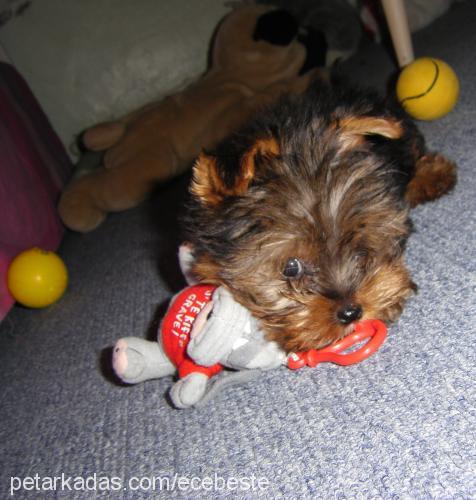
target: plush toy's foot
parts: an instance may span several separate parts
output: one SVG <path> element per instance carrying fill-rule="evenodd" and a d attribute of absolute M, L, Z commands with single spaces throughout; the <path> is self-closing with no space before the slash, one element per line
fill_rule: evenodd
<path fill-rule="evenodd" d="M 98 227 L 103 222 L 107 215 L 107 213 L 96 206 L 91 196 L 86 189 L 82 189 L 84 184 L 86 188 L 90 174 L 78 179 L 67 189 L 63 193 L 59 201 L 58 210 L 60 216 L 64 224 L 69 228 L 75 231 L 82 232 L 88 232 Z"/>
<path fill-rule="evenodd" d="M 122 138 L 126 130 L 125 124 L 118 122 L 107 122 L 96 125 L 85 131 L 82 137 L 83 144 L 88 149 L 94 151 L 104 151 L 109 148 L 110 148 Z"/>
<path fill-rule="evenodd" d="M 170 391 L 170 396 L 173 403 L 177 408 L 182 409 L 191 407 L 201 400 L 205 394 L 209 378 L 205 374 L 196 372 L 198 373 L 192 373 L 177 381 L 172 387 Z"/>
<path fill-rule="evenodd" d="M 127 383 L 133 384 L 145 381 L 146 380 L 158 378 L 175 373 L 176 369 L 175 367 L 164 353 L 159 343 L 133 337 L 126 337 L 118 340 L 113 350 L 113 358 L 112 362 L 114 370 L 120 379 Z"/>

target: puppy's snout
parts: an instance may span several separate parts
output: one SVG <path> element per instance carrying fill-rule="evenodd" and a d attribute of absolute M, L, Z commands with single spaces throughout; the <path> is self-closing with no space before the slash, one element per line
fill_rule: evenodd
<path fill-rule="evenodd" d="M 337 316 L 340 323 L 347 325 L 355 321 L 359 320 L 362 316 L 363 311 L 361 305 L 351 304 L 346 304 L 340 308 L 337 312 Z"/>

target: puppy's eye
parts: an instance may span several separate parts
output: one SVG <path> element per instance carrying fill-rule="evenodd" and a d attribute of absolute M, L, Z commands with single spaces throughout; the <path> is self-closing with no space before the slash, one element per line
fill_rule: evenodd
<path fill-rule="evenodd" d="M 290 258 L 287 262 L 282 272 L 283 276 L 287 278 L 297 278 L 301 277 L 304 271 L 304 267 L 302 263 L 299 259 L 295 258 Z"/>

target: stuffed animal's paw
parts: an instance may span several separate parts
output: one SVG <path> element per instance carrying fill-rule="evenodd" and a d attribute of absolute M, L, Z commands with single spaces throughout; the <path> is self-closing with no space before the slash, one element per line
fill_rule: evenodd
<path fill-rule="evenodd" d="M 75 231 L 82 232 L 87 232 L 92 230 L 99 226 L 106 217 L 107 213 L 99 208 L 94 202 L 91 193 L 92 189 L 91 185 L 94 180 L 94 174 L 90 174 L 76 180 L 63 192 L 58 205 L 58 212 L 64 224 L 69 228 Z"/>
<path fill-rule="evenodd" d="M 194 405 L 202 399 L 206 392 L 209 377 L 201 373 L 191 373 L 186 376 L 178 380 L 172 387 L 169 394 L 174 406 L 180 409 L 188 408 Z"/>
<path fill-rule="evenodd" d="M 258 368 L 264 370 L 273 369 L 285 364 L 286 360 L 286 354 L 280 348 L 277 343 L 273 342 L 267 342 L 256 354 L 249 362 L 247 365 L 247 369 L 254 369 Z"/>
<path fill-rule="evenodd" d="M 221 360 L 222 364 L 230 368 L 239 369 L 260 369 L 264 370 L 273 369 L 278 367 L 285 363 L 286 357 L 285 353 L 279 347 L 275 342 L 259 341 L 245 341 L 242 345 L 234 349 L 225 360 Z"/>

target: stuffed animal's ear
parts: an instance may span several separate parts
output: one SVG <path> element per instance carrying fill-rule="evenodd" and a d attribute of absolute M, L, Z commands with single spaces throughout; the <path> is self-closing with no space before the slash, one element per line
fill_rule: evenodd
<path fill-rule="evenodd" d="M 299 26 L 295 18 L 287 11 L 283 9 L 278 9 L 267 12 L 259 17 L 253 36 L 253 41 L 264 41 L 274 45 L 287 46 L 297 37 Z"/>
<path fill-rule="evenodd" d="M 191 188 L 192 194 L 200 199 L 204 205 L 218 205 L 224 198 L 244 195 L 256 175 L 256 167 L 257 159 L 261 156 L 271 156 L 279 154 L 279 145 L 274 138 L 258 139 L 241 157 L 233 155 L 227 156 L 216 154 L 201 153 L 196 162 L 193 169 L 193 178 Z"/>
<path fill-rule="evenodd" d="M 350 116 L 339 120 L 338 125 L 343 146 L 345 149 L 354 147 L 363 142 L 366 136 L 380 136 L 389 139 L 398 139 L 402 136 L 404 131 L 400 122 L 394 118 L 366 116 L 354 117 Z"/>

